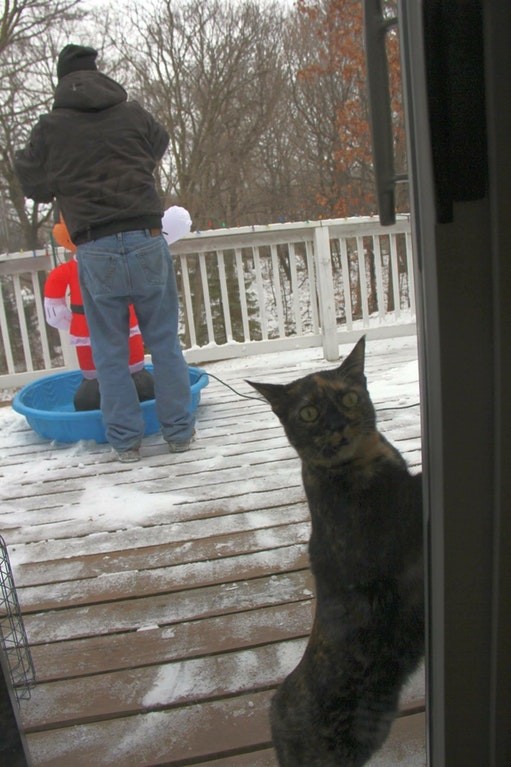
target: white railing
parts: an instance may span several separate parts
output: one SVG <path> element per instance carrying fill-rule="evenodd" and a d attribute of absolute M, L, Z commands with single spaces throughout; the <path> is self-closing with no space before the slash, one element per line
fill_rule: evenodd
<path fill-rule="evenodd" d="M 187 362 L 194 363 L 309 346 L 322 346 L 326 360 L 337 360 L 339 343 L 350 341 L 363 330 L 372 338 L 415 333 L 415 306 L 413 290 L 413 267 L 409 216 L 401 216 L 393 227 L 381 227 L 376 218 L 339 219 L 193 232 L 172 246 L 181 297 L 181 334 Z M 0 256 L 0 330 L 0 388 L 21 386 L 37 377 L 78 366 L 67 336 L 47 326 L 44 319 L 42 291 L 46 274 L 55 264 L 55 254 L 40 252 Z M 66 256 L 60 248 L 56 256 L 63 261 Z"/>

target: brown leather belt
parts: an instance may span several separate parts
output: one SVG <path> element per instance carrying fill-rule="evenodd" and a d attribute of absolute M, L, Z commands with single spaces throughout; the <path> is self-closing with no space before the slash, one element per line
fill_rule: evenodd
<path fill-rule="evenodd" d="M 75 244 L 81 244 L 115 234 L 123 234 L 125 231 L 115 232 L 104 231 L 104 227 L 90 228 L 75 235 L 74 240 Z M 139 226 L 138 228 L 125 230 L 126 231 L 141 231 L 148 232 L 150 237 L 156 237 L 162 234 L 162 230 L 161 227 L 146 228 L 142 229 Z"/>

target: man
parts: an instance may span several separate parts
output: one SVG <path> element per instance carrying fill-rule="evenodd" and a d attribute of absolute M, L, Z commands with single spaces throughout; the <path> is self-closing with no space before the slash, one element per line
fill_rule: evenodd
<path fill-rule="evenodd" d="M 101 394 L 101 407 L 108 440 L 122 462 L 139 461 L 144 424 L 135 386 L 129 372 L 129 304 L 134 306 L 144 341 L 152 356 L 156 408 L 163 435 L 172 453 L 187 450 L 194 435 L 194 419 L 190 412 L 191 398 L 189 375 L 178 337 L 178 299 L 174 270 L 168 247 L 161 232 L 162 207 L 156 189 L 153 173 L 167 147 L 169 138 L 164 128 L 136 102 L 127 100 L 127 94 L 122 85 L 96 70 L 97 51 L 92 48 L 70 44 L 60 52 L 57 67 L 58 82 L 52 112 L 41 116 L 25 149 L 16 154 L 16 167 L 25 195 L 39 202 L 49 202 L 55 197 L 76 246 L 81 288 Z"/>

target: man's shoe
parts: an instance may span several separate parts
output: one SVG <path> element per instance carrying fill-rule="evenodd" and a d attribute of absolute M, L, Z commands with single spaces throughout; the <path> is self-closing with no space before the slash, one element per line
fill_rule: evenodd
<path fill-rule="evenodd" d="M 118 460 L 123 463 L 128 463 L 140 461 L 140 451 L 137 447 L 123 451 L 116 451 Z"/>
<path fill-rule="evenodd" d="M 191 444 L 195 437 L 195 430 L 192 434 L 188 440 L 180 441 L 168 441 L 168 448 L 170 453 L 179 453 L 189 451 Z"/>

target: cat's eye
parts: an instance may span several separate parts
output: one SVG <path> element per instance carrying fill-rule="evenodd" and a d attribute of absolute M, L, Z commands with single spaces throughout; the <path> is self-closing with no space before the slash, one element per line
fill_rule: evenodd
<path fill-rule="evenodd" d="M 342 403 L 345 407 L 350 408 L 354 406 L 358 403 L 359 399 L 358 394 L 354 391 L 349 391 L 343 395 L 342 399 Z"/>
<path fill-rule="evenodd" d="M 308 405 L 301 408 L 299 412 L 299 416 L 304 422 L 311 423 L 317 420 L 319 413 L 318 409 L 314 406 Z"/>

